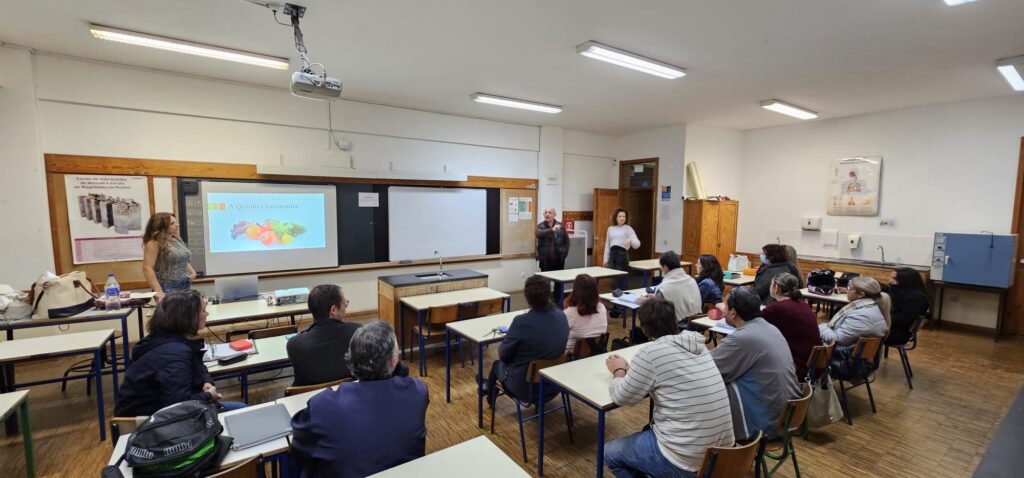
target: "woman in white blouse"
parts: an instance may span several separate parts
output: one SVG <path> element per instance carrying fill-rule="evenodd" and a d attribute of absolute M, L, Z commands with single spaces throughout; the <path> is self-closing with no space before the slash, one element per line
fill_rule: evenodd
<path fill-rule="evenodd" d="M 604 263 L 606 267 L 628 272 L 629 264 L 628 249 L 638 249 L 641 244 L 633 228 L 628 225 L 628 212 L 622 208 L 616 208 L 613 213 L 613 225 L 608 228 L 605 239 Z M 613 287 L 623 290 L 628 288 L 628 275 L 612 278 Z"/>

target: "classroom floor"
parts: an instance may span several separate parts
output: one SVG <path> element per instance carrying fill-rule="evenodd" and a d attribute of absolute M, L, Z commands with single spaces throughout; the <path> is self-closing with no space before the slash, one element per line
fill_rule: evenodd
<path fill-rule="evenodd" d="M 872 416 L 864 387 L 851 393 L 854 426 L 838 423 L 795 441 L 802 477 L 970 477 L 1024 380 L 1024 339 L 1006 339 L 994 344 L 991 337 L 945 327 L 922 330 L 919 348 L 909 354 L 915 374 L 913 391 L 908 390 L 898 356 L 894 353 L 881 365 L 873 388 L 879 413 Z M 98 441 L 95 402 L 84 394 L 85 381 L 72 382 L 64 394 L 56 384 L 33 389 L 29 397 L 37 476 L 97 476 L 111 455 L 111 443 Z M 484 431 L 476 428 L 475 367 L 453 365 L 452 404 L 444 402 L 444 369 L 443 352 L 429 352 L 429 385 L 431 397 L 427 420 L 427 453 L 485 434 L 518 463 L 521 458 L 514 406 L 508 399 L 499 399 L 495 435 L 489 435 L 489 410 L 485 409 Z M 574 403 L 575 445 L 569 444 L 563 418 L 552 414 L 546 422 L 545 449 L 545 477 L 579 477 L 595 475 L 596 414 L 584 405 Z M 618 438 L 639 430 L 648 418 L 647 404 L 611 411 L 607 416 L 606 438 Z M 25 476 L 20 435 L 0 438 L 0 477 Z M 54 360 L 17 368 L 19 380 L 40 378 L 62 372 L 72 360 Z M 252 386 L 250 395 L 254 404 L 280 397 L 290 380 L 284 379 Z M 536 424 L 526 424 L 529 464 L 524 467 L 533 475 L 536 469 Z M 620 321 L 612 320 L 608 326 L 614 337 L 625 335 Z M 227 399 L 238 399 L 238 388 L 219 384 Z M 780 476 L 795 476 L 790 463 L 780 470 Z M 486 359 L 487 366 L 496 357 L 496 347 L 489 348 Z M 522 296 L 513 299 L 513 311 L 524 306 Z M 415 357 L 408 364 L 415 371 Z"/>

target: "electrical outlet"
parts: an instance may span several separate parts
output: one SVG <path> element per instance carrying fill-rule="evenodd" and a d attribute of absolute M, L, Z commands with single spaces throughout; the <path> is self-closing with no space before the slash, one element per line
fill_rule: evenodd
<path fill-rule="evenodd" d="M 895 219 L 889 218 L 879 219 L 879 227 L 893 228 L 897 225 Z"/>

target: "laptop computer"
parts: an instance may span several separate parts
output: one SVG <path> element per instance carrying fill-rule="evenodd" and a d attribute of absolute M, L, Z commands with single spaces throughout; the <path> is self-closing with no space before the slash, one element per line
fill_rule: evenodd
<path fill-rule="evenodd" d="M 291 431 L 291 417 L 286 408 L 283 404 L 274 404 L 269 406 L 257 407 L 240 412 L 225 416 L 224 421 L 227 431 L 234 439 L 232 449 L 236 451 L 265 443 L 290 435 Z"/>
<path fill-rule="evenodd" d="M 258 299 L 258 278 L 253 274 L 248 276 L 242 276 L 219 278 L 215 279 L 214 285 L 216 298 L 220 302 L 231 302 Z"/>

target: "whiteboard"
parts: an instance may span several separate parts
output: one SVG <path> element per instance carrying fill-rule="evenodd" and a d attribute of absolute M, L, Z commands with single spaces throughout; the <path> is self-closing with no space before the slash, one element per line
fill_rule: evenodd
<path fill-rule="evenodd" d="M 389 261 L 429 259 L 435 257 L 434 252 L 438 251 L 442 257 L 478 256 L 486 254 L 487 234 L 487 193 L 486 189 L 406 187 L 391 186 L 388 191 Z"/>

